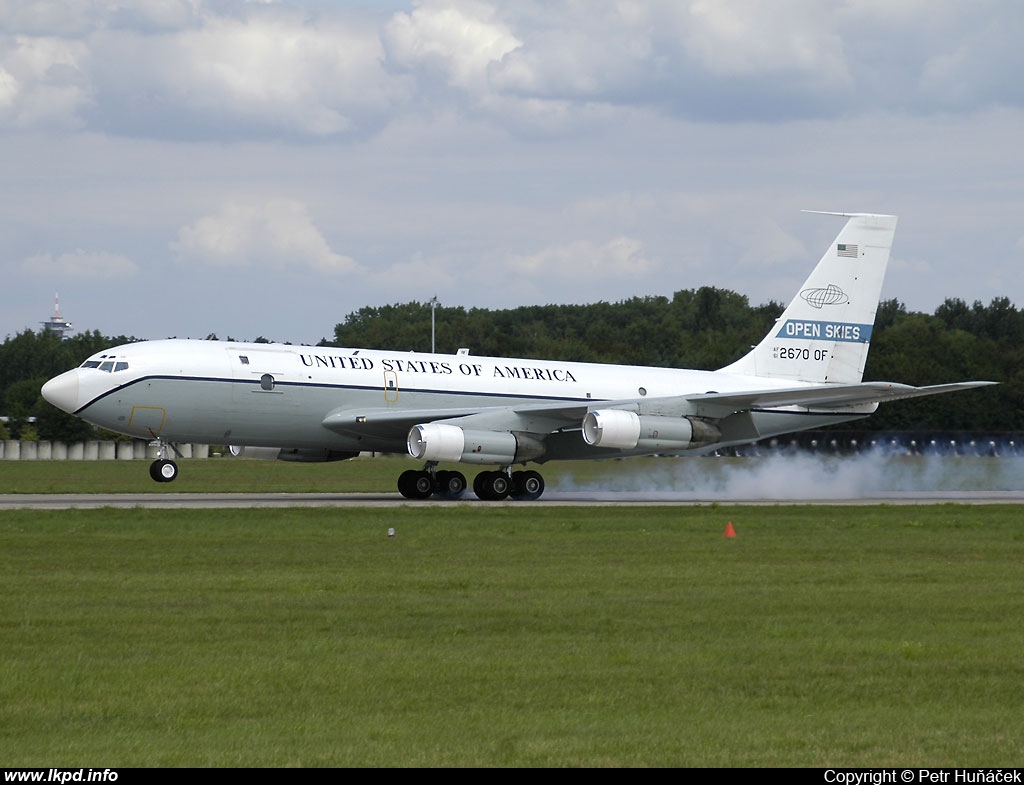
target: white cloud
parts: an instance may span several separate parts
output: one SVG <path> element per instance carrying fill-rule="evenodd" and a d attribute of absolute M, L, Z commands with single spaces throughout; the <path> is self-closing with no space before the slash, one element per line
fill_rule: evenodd
<path fill-rule="evenodd" d="M 205 13 L 200 24 L 169 32 L 145 35 L 122 29 L 100 31 L 92 38 L 95 49 L 104 53 L 96 68 L 97 91 L 108 122 L 158 136 L 198 129 L 204 135 L 266 136 L 268 132 L 326 137 L 374 128 L 380 116 L 406 93 L 403 79 L 387 74 L 383 67 L 384 52 L 375 27 L 362 21 L 340 17 L 310 18 L 290 8 L 248 6 L 244 19 Z"/>
<path fill-rule="evenodd" d="M 397 65 L 412 69 L 423 67 L 440 69 L 451 85 L 476 92 L 486 89 L 489 68 L 508 54 L 521 46 L 522 42 L 499 17 L 494 6 L 471 0 L 442 1 L 427 0 L 410 13 L 396 13 L 387 25 L 385 34 L 391 59 Z"/>
<path fill-rule="evenodd" d="M 23 128 L 54 124 L 158 138 L 366 137 L 401 115 L 470 110 L 498 126 L 524 134 L 577 132 L 614 123 L 615 113 L 636 107 L 702 121 L 829 116 L 864 109 L 927 111 L 1022 104 L 1014 79 L 1024 62 L 1018 42 L 1024 29 L 1024 5 L 1003 0 L 985 0 L 982 12 L 972 5 L 947 3 L 796 0 L 678 0 L 518 3 L 478 0 L 422 0 L 407 11 L 295 2 L 208 3 L 201 0 L 155 0 L 73 4 L 64 14 L 60 3 L 14 0 L 0 11 L 0 125 Z"/>
<path fill-rule="evenodd" d="M 93 100 L 86 74 L 89 50 L 82 42 L 51 37 L 7 36 L 0 35 L 0 126 L 23 128 L 44 125 L 51 127 L 76 127 L 79 123 L 78 113 Z"/>
<path fill-rule="evenodd" d="M 170 246 L 180 260 L 211 264 L 226 267 L 261 267 L 279 269 L 309 268 L 321 273 L 342 274 L 354 272 L 360 268 L 352 258 L 334 252 L 312 221 L 305 206 L 300 202 L 289 200 L 272 200 L 259 204 L 233 202 L 223 205 L 217 214 L 201 218 L 193 224 L 180 229 L 177 240 Z"/>
<path fill-rule="evenodd" d="M 792 71 L 810 73 L 827 82 L 846 82 L 849 78 L 844 61 L 844 42 L 833 26 L 836 17 L 832 9 L 817 0 L 792 0 L 764 3 L 759 0 L 734 0 L 724 3 L 719 0 L 695 0 L 689 4 L 684 38 L 687 51 L 710 73 L 720 75 L 763 75 L 767 72 Z"/>
<path fill-rule="evenodd" d="M 21 268 L 24 272 L 32 276 L 48 276 L 58 279 L 70 278 L 79 279 L 120 279 L 134 277 L 138 271 L 137 265 L 126 256 L 105 252 L 93 252 L 77 249 L 75 251 L 55 256 L 51 254 L 41 254 L 30 257 L 22 261 Z"/>
<path fill-rule="evenodd" d="M 20 85 L 17 79 L 9 72 L 0 65 L 0 110 L 6 109 L 12 107 L 17 96 L 20 91 Z"/>
<path fill-rule="evenodd" d="M 549 247 L 533 255 L 513 256 L 509 261 L 509 267 L 522 273 L 570 279 L 582 277 L 595 278 L 616 278 L 647 274 L 658 266 L 644 255 L 642 242 L 634 238 L 620 236 L 600 245 L 587 241 L 578 241 L 565 245 Z"/>

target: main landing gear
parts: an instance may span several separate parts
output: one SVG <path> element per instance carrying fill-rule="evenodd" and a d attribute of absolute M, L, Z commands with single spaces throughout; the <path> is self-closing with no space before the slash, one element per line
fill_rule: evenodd
<path fill-rule="evenodd" d="M 174 445 L 157 439 L 154 443 L 157 448 L 157 459 L 150 464 L 150 475 L 153 480 L 157 482 L 170 482 L 176 479 L 178 475 L 178 465 L 172 460 L 165 457 L 169 448 L 181 458 L 181 454 Z"/>
<path fill-rule="evenodd" d="M 473 491 L 481 500 L 498 501 L 508 498 L 519 500 L 535 500 L 541 496 L 545 486 L 543 478 L 538 472 L 532 470 L 511 472 L 507 468 L 481 472 L 474 478 Z M 462 496 L 467 486 L 466 479 L 462 473 L 457 471 L 437 471 L 434 465 L 429 465 L 421 471 L 407 470 L 401 474 L 398 481 L 398 490 L 407 499 L 426 499 L 433 495 L 446 499 L 456 499 Z"/>

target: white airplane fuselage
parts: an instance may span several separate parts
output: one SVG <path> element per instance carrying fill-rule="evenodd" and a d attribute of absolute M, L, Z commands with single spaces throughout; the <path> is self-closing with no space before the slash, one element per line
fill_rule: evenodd
<path fill-rule="evenodd" d="M 335 348 L 172 339 L 128 344 L 99 353 L 93 362 L 112 362 L 110 371 L 80 366 L 47 383 L 47 398 L 103 429 L 141 438 L 261 447 L 280 447 L 353 453 L 364 451 L 407 453 L 407 427 L 396 427 L 393 432 L 341 433 L 324 426 L 332 412 L 368 413 L 446 410 L 448 420 L 461 411 L 564 405 L 593 408 L 605 402 L 670 398 L 686 393 L 724 393 L 761 388 L 793 388 L 792 381 L 758 379 L 723 372 L 439 354 L 426 354 Z M 872 406 L 848 414 L 822 413 L 812 417 L 807 410 L 762 412 L 758 418 L 758 438 L 863 417 L 876 407 Z M 622 457 L 650 451 L 592 447 L 583 440 L 579 428 L 566 426 L 571 439 L 557 439 L 541 459 Z M 703 452 L 723 446 L 720 442 L 700 446 Z"/>

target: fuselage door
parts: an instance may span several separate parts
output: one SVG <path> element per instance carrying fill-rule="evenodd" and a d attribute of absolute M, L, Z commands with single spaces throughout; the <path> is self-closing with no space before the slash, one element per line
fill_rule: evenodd
<path fill-rule="evenodd" d="M 257 410 L 295 406 L 298 402 L 294 387 L 284 383 L 289 381 L 293 375 L 288 369 L 289 363 L 294 361 L 293 356 L 281 351 L 246 348 L 230 348 L 228 355 L 232 370 L 234 399 L 249 408 Z"/>
<path fill-rule="evenodd" d="M 397 377 L 397 373 L 393 370 L 384 370 L 384 391 L 385 401 L 391 403 L 397 402 L 398 398 L 399 390 Z"/>

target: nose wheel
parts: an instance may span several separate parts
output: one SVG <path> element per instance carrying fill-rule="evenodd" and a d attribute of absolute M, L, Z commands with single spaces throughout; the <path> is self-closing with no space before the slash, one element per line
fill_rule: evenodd
<path fill-rule="evenodd" d="M 157 447 L 157 459 L 150 464 L 150 476 L 154 481 L 163 483 L 170 482 L 176 479 L 178 475 L 178 466 L 174 461 L 165 457 L 169 448 L 179 457 L 183 456 L 174 443 L 166 442 L 158 438 L 151 432 L 155 440 L 149 445 Z"/>
<path fill-rule="evenodd" d="M 159 459 L 152 462 L 150 466 L 150 475 L 153 480 L 159 482 L 172 482 L 178 475 L 178 469 L 177 465 L 174 461 L 167 459 Z"/>

